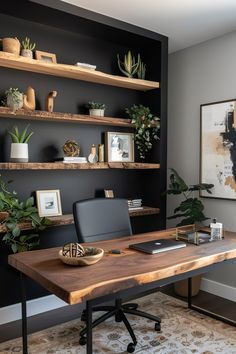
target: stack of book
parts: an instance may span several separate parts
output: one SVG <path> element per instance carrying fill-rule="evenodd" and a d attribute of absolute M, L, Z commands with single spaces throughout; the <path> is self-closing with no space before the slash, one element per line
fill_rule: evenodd
<path fill-rule="evenodd" d="M 56 162 L 60 161 L 64 163 L 87 163 L 87 158 L 85 157 L 65 157 L 58 159 Z"/>
<path fill-rule="evenodd" d="M 142 204 L 142 199 L 129 199 L 128 202 L 128 207 L 130 211 L 135 210 L 139 210 L 143 209 Z"/>

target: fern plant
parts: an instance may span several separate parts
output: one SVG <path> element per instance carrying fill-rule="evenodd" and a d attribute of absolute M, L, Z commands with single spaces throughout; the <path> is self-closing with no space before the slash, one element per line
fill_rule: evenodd
<path fill-rule="evenodd" d="M 29 125 L 28 124 L 21 134 L 19 130 L 17 127 L 14 127 L 12 131 L 9 131 L 9 135 L 11 136 L 12 142 L 13 143 L 23 143 L 27 144 L 32 136 L 33 134 L 33 132 L 28 132 Z"/>

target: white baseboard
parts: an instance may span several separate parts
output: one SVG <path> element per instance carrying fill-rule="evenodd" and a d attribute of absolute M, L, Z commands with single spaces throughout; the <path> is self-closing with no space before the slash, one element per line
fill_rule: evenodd
<path fill-rule="evenodd" d="M 205 278 L 202 278 L 201 285 L 201 290 L 203 290 L 210 293 L 221 297 L 232 301 L 236 302 L 236 287 L 234 287 L 221 283 Z"/>
<path fill-rule="evenodd" d="M 51 295 L 43 297 L 27 301 L 27 317 L 28 317 L 59 308 L 67 305 L 69 305 L 54 295 Z M 0 325 L 3 324 L 21 319 L 21 304 L 19 303 L 15 304 L 1 308 L 0 309 Z"/>

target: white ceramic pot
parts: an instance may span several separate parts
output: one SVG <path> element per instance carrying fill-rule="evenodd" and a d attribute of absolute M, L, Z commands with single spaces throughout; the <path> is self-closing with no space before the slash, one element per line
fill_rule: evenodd
<path fill-rule="evenodd" d="M 33 59 L 33 54 L 32 50 L 26 49 L 22 49 L 21 52 L 21 56 Z"/>
<path fill-rule="evenodd" d="M 96 116 L 103 117 L 104 115 L 104 109 L 90 109 L 89 112 L 90 116 Z"/>
<path fill-rule="evenodd" d="M 27 162 L 29 161 L 28 148 L 28 144 L 26 143 L 12 143 L 11 145 L 11 149 L 10 158 L 12 162 Z"/>

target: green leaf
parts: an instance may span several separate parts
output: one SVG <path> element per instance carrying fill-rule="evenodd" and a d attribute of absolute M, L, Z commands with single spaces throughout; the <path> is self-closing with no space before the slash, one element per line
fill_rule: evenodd
<path fill-rule="evenodd" d="M 13 253 L 17 253 L 18 249 L 18 248 L 17 244 L 13 243 L 12 245 L 11 243 L 11 248 L 13 252 Z"/>
<path fill-rule="evenodd" d="M 12 234 L 14 237 L 18 237 L 20 234 L 20 230 L 19 226 L 17 226 L 12 230 Z"/>
<path fill-rule="evenodd" d="M 26 207 L 29 208 L 33 206 L 34 204 L 34 199 L 35 198 L 31 197 L 27 199 L 26 202 Z"/>

